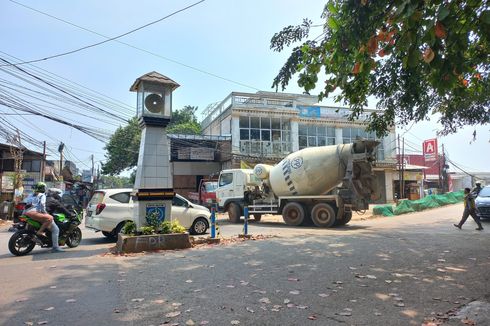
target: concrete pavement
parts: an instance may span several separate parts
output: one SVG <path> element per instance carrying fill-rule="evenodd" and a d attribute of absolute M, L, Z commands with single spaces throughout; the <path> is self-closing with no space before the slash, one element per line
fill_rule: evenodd
<path fill-rule="evenodd" d="M 487 283 L 490 258 L 488 251 L 490 223 L 484 232 L 476 232 L 472 221 L 468 221 L 461 232 L 451 225 L 461 217 L 462 205 L 453 205 L 428 211 L 395 217 L 351 222 L 348 227 L 338 229 L 292 228 L 272 222 L 250 225 L 251 234 L 266 234 L 279 233 L 280 237 L 257 241 L 248 241 L 232 245 L 204 246 L 191 250 L 142 254 L 124 257 L 101 254 L 110 246 L 102 237 L 85 230 L 83 246 L 62 254 L 45 254 L 41 251 L 26 257 L 12 257 L 5 252 L 5 232 L 0 233 L 0 268 L 1 274 L 0 325 L 22 325 L 25 321 L 35 323 L 46 321 L 51 325 L 162 325 L 309 325 L 419 325 L 429 317 L 443 321 L 447 312 L 458 309 L 475 300 L 488 301 L 490 293 Z M 222 223 L 222 231 L 233 234 L 240 232 L 240 226 Z M 449 320 L 452 325 L 464 325 L 458 320 Z"/>

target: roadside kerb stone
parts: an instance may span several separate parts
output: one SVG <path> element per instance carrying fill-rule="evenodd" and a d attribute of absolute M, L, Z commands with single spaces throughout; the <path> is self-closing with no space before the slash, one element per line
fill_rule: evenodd
<path fill-rule="evenodd" d="M 118 253 L 136 253 L 145 251 L 160 250 L 170 250 L 191 248 L 192 247 L 188 233 L 176 233 L 172 234 L 167 234 L 145 235 L 131 236 L 119 234 L 116 249 Z"/>

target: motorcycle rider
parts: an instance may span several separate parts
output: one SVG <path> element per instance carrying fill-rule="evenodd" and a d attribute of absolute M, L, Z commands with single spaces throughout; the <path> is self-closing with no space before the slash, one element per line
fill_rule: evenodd
<path fill-rule="evenodd" d="M 53 220 L 53 217 L 47 213 L 46 208 L 46 184 L 42 182 L 38 182 L 34 187 L 34 193 L 27 198 L 27 203 L 28 207 L 24 212 L 24 214 L 33 219 L 42 223 L 41 227 L 37 233 L 40 236 L 44 236 L 44 230 L 48 228 L 51 232 L 52 246 L 52 252 L 63 252 L 58 243 L 59 239 L 59 228 Z"/>
<path fill-rule="evenodd" d="M 65 214 L 68 218 L 72 217 L 73 213 L 68 210 L 62 203 L 60 193 L 61 195 L 61 190 L 57 188 L 49 188 L 47 192 L 46 207 L 47 211 L 49 214 L 60 213 Z"/>

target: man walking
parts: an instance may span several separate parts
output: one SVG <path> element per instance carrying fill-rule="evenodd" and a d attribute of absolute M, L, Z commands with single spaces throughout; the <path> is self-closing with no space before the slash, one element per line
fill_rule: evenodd
<path fill-rule="evenodd" d="M 470 188 L 465 188 L 464 191 L 465 196 L 464 199 L 464 210 L 463 215 L 460 222 L 458 224 L 454 224 L 454 226 L 460 229 L 461 229 L 463 224 L 466 222 L 467 218 L 471 215 L 471 216 L 477 224 L 478 226 L 479 227 L 475 229 L 480 231 L 483 230 L 480 220 L 477 214 L 476 213 L 476 209 L 474 197 L 472 196 Z"/>

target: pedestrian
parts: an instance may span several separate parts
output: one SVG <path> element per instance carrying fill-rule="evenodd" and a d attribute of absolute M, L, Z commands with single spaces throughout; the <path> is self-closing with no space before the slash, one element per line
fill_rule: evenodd
<path fill-rule="evenodd" d="M 479 194 L 481 190 L 482 189 L 481 184 L 480 182 L 477 182 L 471 192 L 474 197 L 476 198 Z"/>
<path fill-rule="evenodd" d="M 478 226 L 479 227 L 475 229 L 480 231 L 483 230 L 480 220 L 477 214 L 476 213 L 476 209 L 474 197 L 472 196 L 470 188 L 465 188 L 464 191 L 465 196 L 464 199 L 464 210 L 463 215 L 460 222 L 456 224 L 453 225 L 461 230 L 462 226 L 470 215 L 474 220 Z"/>

